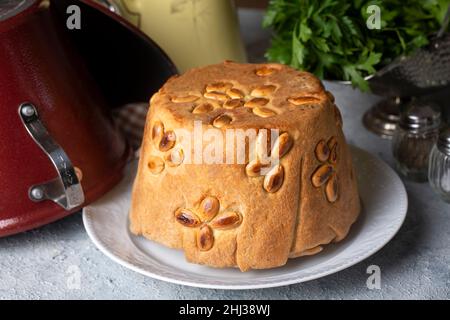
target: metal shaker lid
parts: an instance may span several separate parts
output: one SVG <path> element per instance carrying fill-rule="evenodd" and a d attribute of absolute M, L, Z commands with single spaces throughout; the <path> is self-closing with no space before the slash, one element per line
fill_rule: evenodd
<path fill-rule="evenodd" d="M 447 128 L 443 130 L 440 132 L 437 144 L 438 149 L 445 154 L 450 156 L 450 127 L 447 127 Z"/>
<path fill-rule="evenodd" d="M 432 102 L 428 101 L 417 100 L 413 100 L 408 106 L 405 111 L 401 113 L 399 126 L 406 130 L 411 131 L 425 131 L 439 128 L 441 121 L 441 114 L 439 106 Z"/>
<path fill-rule="evenodd" d="M 28 8 L 38 1 L 39 0 L 0 0 L 0 22 L 3 21 L 20 13 Z"/>

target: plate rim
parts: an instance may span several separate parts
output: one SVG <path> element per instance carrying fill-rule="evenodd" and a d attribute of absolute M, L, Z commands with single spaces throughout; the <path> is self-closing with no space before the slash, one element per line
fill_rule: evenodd
<path fill-rule="evenodd" d="M 300 278 L 293 277 L 292 279 L 250 285 L 246 284 L 241 285 L 237 284 L 215 284 L 201 283 L 193 281 L 182 280 L 165 276 L 142 268 L 131 263 L 114 254 L 101 240 L 96 234 L 92 225 L 91 213 L 89 212 L 90 206 L 84 207 L 82 211 L 82 218 L 85 229 L 90 239 L 99 250 L 109 258 L 120 265 L 133 271 L 151 278 L 170 283 L 198 288 L 232 290 L 243 290 L 271 288 L 285 286 L 309 281 L 321 278 L 338 272 L 348 268 L 368 258 L 376 253 L 394 238 L 402 226 L 406 217 L 408 208 L 408 198 L 405 186 L 397 173 L 384 161 L 380 157 L 353 145 L 349 145 L 350 149 L 360 153 L 362 153 L 378 162 L 378 164 L 391 173 L 393 179 L 397 180 L 399 188 L 402 190 L 400 195 L 404 201 L 399 201 L 405 205 L 402 207 L 401 218 L 399 213 L 399 217 L 398 224 L 391 234 L 381 241 L 379 245 L 375 246 L 370 250 L 366 251 L 364 255 L 357 256 L 347 262 L 343 263 L 336 267 L 307 276 Z M 92 204 L 95 205 L 97 201 Z"/>

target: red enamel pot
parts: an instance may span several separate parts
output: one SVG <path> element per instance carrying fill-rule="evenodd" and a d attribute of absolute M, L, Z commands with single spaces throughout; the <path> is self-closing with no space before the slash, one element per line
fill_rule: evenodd
<path fill-rule="evenodd" d="M 173 64 L 155 43 L 118 16 L 91 1 L 83 0 L 74 1 L 56 0 L 49 2 L 40 0 L 0 1 L 0 236 L 6 236 L 40 226 L 68 215 L 102 196 L 121 179 L 124 167 L 130 154 L 130 149 L 111 118 L 111 110 L 127 103 L 145 101 L 176 71 Z M 66 26 L 67 7 L 74 4 L 81 8 L 82 30 L 68 30 Z"/>

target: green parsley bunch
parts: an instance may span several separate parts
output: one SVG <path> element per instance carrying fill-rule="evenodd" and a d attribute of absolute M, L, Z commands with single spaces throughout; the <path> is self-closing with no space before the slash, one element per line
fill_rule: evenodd
<path fill-rule="evenodd" d="M 365 91 L 369 89 L 365 77 L 374 73 L 400 55 L 407 55 L 416 49 L 425 46 L 433 35 L 438 31 L 444 19 L 450 0 L 303 0 L 271 0 L 264 19 L 263 26 L 274 30 L 271 46 L 266 53 L 268 60 L 290 65 L 295 68 L 310 71 L 322 79 L 349 80 L 355 86 Z M 379 5 L 381 16 L 381 29 L 369 29 L 365 24 L 371 13 L 366 10 L 371 5 Z"/>

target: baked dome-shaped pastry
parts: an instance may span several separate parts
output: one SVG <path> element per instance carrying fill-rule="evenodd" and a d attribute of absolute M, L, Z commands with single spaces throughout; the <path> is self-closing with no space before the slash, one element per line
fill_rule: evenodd
<path fill-rule="evenodd" d="M 360 211 L 360 202 L 349 150 L 342 132 L 342 120 L 331 93 L 325 91 L 320 81 L 312 75 L 278 64 L 243 64 L 225 62 L 219 64 L 193 69 L 180 76 L 171 78 L 151 99 L 141 151 L 138 170 L 133 190 L 130 217 L 132 232 L 170 247 L 183 249 L 189 262 L 217 267 L 238 267 L 242 270 L 270 268 L 284 265 L 288 259 L 320 252 L 325 244 L 344 239 Z M 254 132 L 255 140 L 250 134 L 239 144 L 237 132 Z"/>

